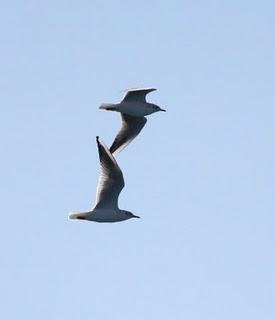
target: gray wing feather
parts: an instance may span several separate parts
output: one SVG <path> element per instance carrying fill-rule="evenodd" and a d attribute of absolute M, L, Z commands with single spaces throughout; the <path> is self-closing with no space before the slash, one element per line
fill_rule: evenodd
<path fill-rule="evenodd" d="M 137 136 L 144 126 L 148 120 L 144 117 L 136 117 L 121 113 L 122 120 L 122 124 L 121 128 L 116 137 L 113 143 L 110 148 L 110 151 L 112 154 L 120 152 L 123 149 Z"/>
<path fill-rule="evenodd" d="M 135 101 L 142 102 L 146 102 L 146 95 L 151 92 L 157 90 L 154 88 L 138 88 L 136 89 L 129 89 L 126 94 L 122 101 L 125 102 L 130 102 Z"/>
<path fill-rule="evenodd" d="M 110 152 L 106 146 L 100 141 L 97 136 L 97 143 L 98 149 L 101 168 L 101 172 L 97 188 L 96 200 L 96 204 L 95 208 L 118 208 L 118 198 L 121 191 L 125 185 L 123 175 L 115 159 Z"/>

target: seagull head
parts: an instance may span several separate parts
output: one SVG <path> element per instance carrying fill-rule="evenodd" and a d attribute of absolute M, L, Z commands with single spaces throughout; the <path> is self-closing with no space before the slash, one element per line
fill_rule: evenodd
<path fill-rule="evenodd" d="M 163 109 L 157 105 L 153 104 L 150 104 L 151 110 L 152 108 L 152 113 L 153 113 L 161 111 L 165 112 L 167 111 Z"/>
<path fill-rule="evenodd" d="M 126 219 L 137 218 L 141 218 L 139 216 L 135 215 L 131 212 L 126 210 L 122 210 L 123 214 L 125 215 Z"/>

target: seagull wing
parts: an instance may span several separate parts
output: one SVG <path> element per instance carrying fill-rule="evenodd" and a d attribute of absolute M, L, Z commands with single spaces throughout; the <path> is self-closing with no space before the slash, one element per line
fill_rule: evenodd
<path fill-rule="evenodd" d="M 95 208 L 118 208 L 118 198 L 121 191 L 125 185 L 123 175 L 115 159 L 106 146 L 100 141 L 97 136 L 97 143 L 98 149 L 101 168 L 101 172 L 97 188 L 96 199 L 96 203 Z"/>
<path fill-rule="evenodd" d="M 122 125 L 113 143 L 110 148 L 110 152 L 113 154 L 120 152 L 123 149 L 137 136 L 144 126 L 147 121 L 148 120 L 144 117 L 136 117 L 121 113 L 122 123 Z"/>
<path fill-rule="evenodd" d="M 151 92 L 157 90 L 154 88 L 137 88 L 135 89 L 129 89 L 123 99 L 122 102 L 146 102 L 146 95 Z"/>

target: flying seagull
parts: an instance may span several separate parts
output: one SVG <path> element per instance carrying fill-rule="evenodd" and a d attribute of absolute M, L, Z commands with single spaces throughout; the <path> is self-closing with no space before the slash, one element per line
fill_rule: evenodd
<path fill-rule="evenodd" d="M 159 111 L 167 111 L 154 104 L 146 102 L 146 95 L 151 92 L 157 90 L 153 88 L 137 88 L 135 89 L 129 89 L 124 97 L 120 103 L 110 104 L 101 104 L 99 108 L 110 111 L 116 111 L 121 113 L 122 125 L 115 139 L 110 148 L 110 153 L 115 154 L 119 152 L 123 149 L 137 136 L 144 126 L 147 121 L 146 116 Z"/>
<path fill-rule="evenodd" d="M 117 163 L 114 157 L 110 152 L 108 148 L 99 140 L 99 137 L 96 137 L 97 144 L 101 168 L 101 172 L 97 188 L 96 199 L 96 203 L 94 207 L 91 211 L 83 212 L 74 212 L 69 214 L 69 219 L 75 219 L 92 221 L 99 222 L 118 222 L 130 219 L 131 218 L 140 218 L 129 211 L 118 209 L 118 199 L 119 195 L 125 184 L 122 172 Z"/>

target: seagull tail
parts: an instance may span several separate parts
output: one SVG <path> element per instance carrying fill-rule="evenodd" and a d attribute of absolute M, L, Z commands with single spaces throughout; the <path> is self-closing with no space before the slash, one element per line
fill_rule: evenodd
<path fill-rule="evenodd" d="M 69 220 L 76 220 L 74 219 L 82 220 L 86 220 L 85 215 L 80 213 L 74 212 L 70 212 L 68 216 Z"/>
<path fill-rule="evenodd" d="M 115 111 L 116 109 L 116 108 L 114 104 L 106 103 L 105 104 L 101 104 L 99 107 L 99 109 L 101 109 L 109 111 Z"/>
<path fill-rule="evenodd" d="M 70 212 L 68 216 L 69 219 L 72 220 L 77 219 L 78 214 L 73 212 Z"/>

